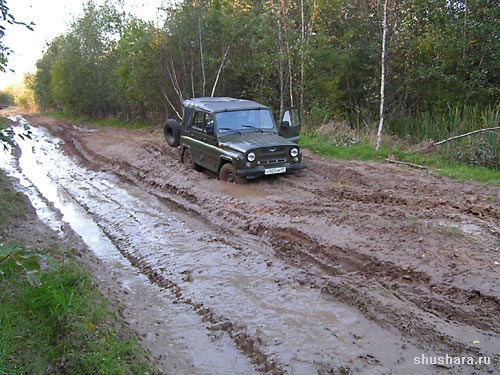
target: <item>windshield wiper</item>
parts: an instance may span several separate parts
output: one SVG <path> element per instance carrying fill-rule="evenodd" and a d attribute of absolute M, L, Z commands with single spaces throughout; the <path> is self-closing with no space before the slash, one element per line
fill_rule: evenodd
<path fill-rule="evenodd" d="M 219 131 L 231 131 L 237 133 L 241 135 L 241 132 L 237 130 L 231 128 L 227 128 L 223 127 L 225 128 L 218 128 Z"/>
<path fill-rule="evenodd" d="M 250 125 L 242 125 L 242 127 L 255 129 L 261 132 L 261 133 L 265 132 L 260 128 L 258 128 L 254 126 Z"/>

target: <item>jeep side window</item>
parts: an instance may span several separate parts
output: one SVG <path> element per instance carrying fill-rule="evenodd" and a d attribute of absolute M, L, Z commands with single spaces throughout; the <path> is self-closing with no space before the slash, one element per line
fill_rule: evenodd
<path fill-rule="evenodd" d="M 196 112 L 193 121 L 193 128 L 197 130 L 204 131 L 205 127 L 205 113 L 201 112 Z"/>
<path fill-rule="evenodd" d="M 210 114 L 202 112 L 196 112 L 193 122 L 193 128 L 202 132 L 210 134 L 211 133 L 210 129 L 213 129 L 213 116 Z"/>

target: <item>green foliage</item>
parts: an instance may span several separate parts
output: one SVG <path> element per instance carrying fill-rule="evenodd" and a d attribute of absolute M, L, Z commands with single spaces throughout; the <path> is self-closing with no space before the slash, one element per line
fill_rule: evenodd
<path fill-rule="evenodd" d="M 41 262 L 43 259 L 47 260 L 47 258 L 37 254 L 29 254 L 25 252 L 16 244 L 11 243 L 9 244 L 0 244 L 0 277 L 4 276 L 5 274 L 4 270 L 9 270 L 6 272 L 12 272 L 13 267 L 17 273 L 19 271 L 25 275 L 30 285 L 35 286 L 40 286 L 41 284 L 40 278 L 41 268 Z"/>
<path fill-rule="evenodd" d="M 10 93 L 2 91 L 0 91 L 0 105 L 14 105 L 15 101 L 14 96 Z"/>
<path fill-rule="evenodd" d="M 34 97 L 34 93 L 31 88 L 31 81 L 34 77 L 34 75 L 28 74 L 24 78 L 24 83 L 17 83 L 9 86 L 2 91 L 0 91 L 0 105 L 6 104 L 12 106 L 16 106 L 21 108 L 24 110 L 31 111 L 35 109 L 36 105 Z"/>
<path fill-rule="evenodd" d="M 122 27 L 122 15 L 112 2 L 108 1 L 103 6 L 98 6 L 92 1 L 88 1 L 84 8 L 84 16 L 74 21 L 68 33 L 53 40 L 47 51 L 37 65 L 38 70 L 32 84 L 36 99 L 42 110 L 53 108 L 58 108 L 75 115 L 86 115 L 94 117 L 103 117 L 117 113 L 117 91 L 114 72 L 118 57 L 114 52 Z"/>
<path fill-rule="evenodd" d="M 69 114 L 100 118 L 119 117 L 127 121 L 159 122 L 165 118 L 180 115 L 182 99 L 197 96 L 218 95 L 249 98 L 266 103 L 277 112 L 290 104 L 300 105 L 308 127 L 313 129 L 333 118 L 348 121 L 355 130 L 370 133 L 378 122 L 380 93 L 381 1 L 316 0 L 305 2 L 294 0 L 255 2 L 247 0 L 184 0 L 164 8 L 164 25 L 156 25 L 119 13 L 119 1 L 108 1 L 101 7 L 90 1 L 85 5 L 83 16 L 74 21 L 68 33 L 53 40 L 38 65 L 38 71 L 31 83 L 42 110 L 56 109 Z M 415 123 L 416 132 L 432 137 L 421 125 L 425 116 L 434 119 L 447 116 L 457 108 L 477 108 L 477 114 L 498 104 L 500 97 L 500 10 L 495 0 L 446 1 L 442 0 L 411 0 L 403 2 L 389 1 L 386 92 L 386 118 L 392 132 L 406 135 L 409 121 Z M 435 128 L 449 133 L 445 121 L 434 121 Z"/>
<path fill-rule="evenodd" d="M 120 57 L 116 66 L 116 77 L 120 94 L 122 117 L 128 120 L 148 120 L 153 121 L 160 117 L 163 109 L 164 73 L 162 67 L 165 66 L 160 52 L 165 46 L 166 40 L 164 35 L 150 23 L 146 23 L 133 18 L 125 27 L 116 52 Z"/>
<path fill-rule="evenodd" d="M 35 255 L 24 246 L 10 244 L 0 245 L 0 286 L 0 374 L 132 374 L 143 374 L 154 373 L 147 364 L 146 355 L 137 340 L 121 322 L 117 312 L 101 295 L 85 269 L 74 261 L 72 250 L 61 248 L 55 244 L 36 250 L 40 255 Z M 28 219 L 25 210 L 28 204 L 22 194 L 15 192 L 5 175 L 0 172 L 0 237 L 26 235 L 25 227 L 19 228 L 19 223 Z M 30 271 L 30 280 L 42 284 L 35 288 L 26 281 L 26 274 L 18 270 Z"/>
<path fill-rule="evenodd" d="M 437 141 L 447 139 L 453 136 L 464 134 L 480 129 L 497 127 L 500 123 L 500 107 L 492 108 L 481 108 L 477 106 L 464 106 L 461 108 L 449 107 L 447 112 L 441 114 L 423 113 L 418 116 L 394 119 L 388 122 L 387 129 L 401 138 L 409 140 L 414 143 L 422 142 L 430 139 Z M 438 147 L 441 154 L 451 160 L 455 160 L 472 166 L 493 168 L 500 171 L 500 131 L 491 132 L 478 134 L 447 143 Z"/>
<path fill-rule="evenodd" d="M 35 99 L 41 110 L 54 109 L 57 107 L 55 96 L 57 95 L 52 90 L 52 69 L 59 57 L 64 41 L 63 35 L 52 40 L 49 45 L 42 58 L 36 63 L 37 69 L 36 74 L 32 80 L 30 80 L 30 88 L 34 91 Z"/>
<path fill-rule="evenodd" d="M 19 137 L 22 140 L 26 139 L 31 139 L 32 133 L 30 127 L 27 125 L 24 126 L 24 132 L 22 133 L 15 134 L 12 128 L 4 128 L 4 126 L 10 123 L 9 121 L 5 121 L 5 125 L 0 121 L 0 145 L 1 145 L 7 150 L 9 145 L 11 148 L 16 146 L 15 136 Z M 0 120 L 2 119 L 0 116 Z"/>
<path fill-rule="evenodd" d="M 13 51 L 9 47 L 4 44 L 4 38 L 6 34 L 6 29 L 5 24 L 18 25 L 22 25 L 26 27 L 31 30 L 33 30 L 34 23 L 28 24 L 24 22 L 18 21 L 11 12 L 7 4 L 7 0 L 0 0 L 0 72 L 5 72 L 8 61 L 9 56 Z"/>
<path fill-rule="evenodd" d="M 86 271 L 72 262 L 67 262 L 55 270 L 43 273 L 41 286 L 37 288 L 28 287 L 14 273 L 4 278 L 0 292 L 0 357 L 0 373 L 25 373 L 48 374 L 58 373 L 79 374 L 144 374 L 150 371 L 144 363 L 144 355 L 136 339 L 124 334 L 124 329 L 116 323 L 110 306 L 103 300 Z"/>

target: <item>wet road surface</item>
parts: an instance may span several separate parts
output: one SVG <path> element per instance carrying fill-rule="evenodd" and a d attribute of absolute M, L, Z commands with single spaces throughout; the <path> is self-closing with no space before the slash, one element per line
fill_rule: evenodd
<path fill-rule="evenodd" d="M 186 221 L 186 212 L 177 212 L 158 198 L 110 173 L 98 172 L 82 167 L 60 149 L 63 142 L 41 127 L 33 129 L 33 141 L 19 141 L 22 156 L 18 158 L 3 152 L 0 166 L 18 181 L 19 188 L 29 196 L 40 217 L 64 237 L 63 222 L 68 224 L 83 240 L 91 251 L 104 263 L 108 271 L 97 277 L 104 283 L 125 293 L 124 316 L 140 335 L 164 373 L 189 374 L 241 374 L 262 373 L 313 374 L 319 373 L 382 374 L 441 373 L 434 367 L 415 367 L 413 358 L 422 355 L 422 350 L 403 340 L 399 335 L 381 327 L 369 320 L 353 307 L 342 303 L 322 292 L 319 286 L 300 283 L 309 271 L 291 266 L 275 256 L 273 252 L 257 239 L 253 243 L 244 238 L 240 248 L 230 246 L 222 234 L 214 233 L 210 227 L 195 218 Z"/>

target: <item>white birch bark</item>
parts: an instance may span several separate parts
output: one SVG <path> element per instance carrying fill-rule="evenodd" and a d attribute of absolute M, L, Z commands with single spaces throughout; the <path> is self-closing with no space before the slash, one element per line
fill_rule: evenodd
<path fill-rule="evenodd" d="M 382 45 L 381 68 L 381 74 L 380 97 L 380 119 L 378 127 L 376 147 L 376 150 L 379 150 L 381 146 L 383 128 L 384 124 L 384 117 L 385 95 L 385 73 L 386 65 L 385 67 L 386 59 L 386 46 L 387 24 L 387 4 L 388 0 L 384 0 L 383 19 L 383 30 Z"/>
<path fill-rule="evenodd" d="M 201 3 L 198 3 L 198 30 L 199 42 L 200 56 L 202 75 L 202 94 L 201 96 L 205 97 L 206 84 L 206 80 L 205 65 L 203 48 L 202 35 L 202 22 L 201 7 Z"/>
<path fill-rule="evenodd" d="M 231 43 L 230 43 L 225 50 L 221 63 L 219 67 L 215 81 L 212 89 L 211 96 L 212 97 L 214 97 L 215 92 L 218 82 L 226 61 L 227 55 L 231 45 Z"/>

